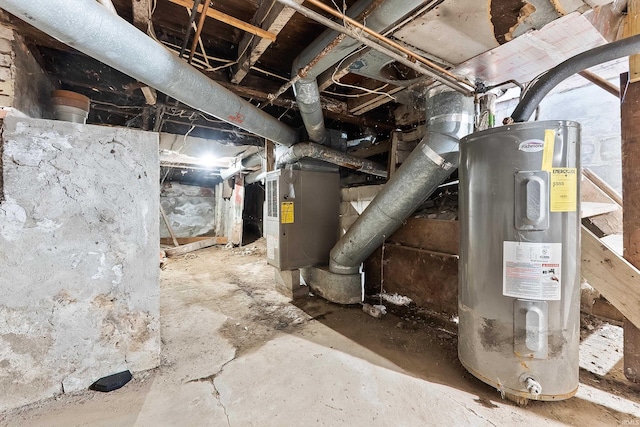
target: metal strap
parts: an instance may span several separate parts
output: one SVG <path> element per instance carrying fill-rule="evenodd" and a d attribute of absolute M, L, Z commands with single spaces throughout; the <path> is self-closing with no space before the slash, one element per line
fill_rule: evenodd
<path fill-rule="evenodd" d="M 448 171 L 454 167 L 454 165 L 448 162 L 441 156 L 428 146 L 425 145 L 421 148 L 425 155 L 437 165 L 443 169 Z"/>

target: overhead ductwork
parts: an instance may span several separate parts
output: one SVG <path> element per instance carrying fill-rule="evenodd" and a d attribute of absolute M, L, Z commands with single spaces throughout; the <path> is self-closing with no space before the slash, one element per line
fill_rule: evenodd
<path fill-rule="evenodd" d="M 246 170 L 252 168 L 262 165 L 263 156 L 261 154 L 257 153 L 244 158 L 237 161 L 236 164 L 229 168 L 220 171 L 220 175 L 223 180 L 233 177 L 233 176 Z"/>
<path fill-rule="evenodd" d="M 429 91 L 426 102 L 426 134 L 420 143 L 380 192 L 331 251 L 329 268 L 332 273 L 343 274 L 357 274 L 363 261 L 391 235 L 436 189 L 459 165 L 458 140 L 473 131 L 473 99 L 446 88 L 439 87 Z"/>
<path fill-rule="evenodd" d="M 458 140 L 473 131 L 473 114 L 474 102 L 472 98 L 444 86 L 430 89 L 426 95 L 426 134 L 420 143 L 355 222 L 333 248 L 330 253 L 329 266 L 305 268 L 301 270 L 303 278 L 315 293 L 330 301 L 341 304 L 350 304 L 362 302 L 362 289 L 360 269 L 362 262 L 392 234 L 437 188 L 459 165 Z"/>
<path fill-rule="evenodd" d="M 48 0 L 44 1 L 0 0 L 0 7 L 62 42 L 190 106 L 257 135 L 286 146 L 294 145 L 299 140 L 296 131 L 224 88 L 178 58 L 174 54 L 96 1 Z"/>
<path fill-rule="evenodd" d="M 299 143 L 289 148 L 278 160 L 279 167 L 296 162 L 304 158 L 310 158 L 324 161 L 333 164 L 372 175 L 387 178 L 387 173 L 386 166 L 377 163 L 369 160 L 356 157 L 318 144 L 310 143 Z"/>
<path fill-rule="evenodd" d="M 296 80 L 294 84 L 294 91 L 301 115 L 310 140 L 315 143 L 324 144 L 327 138 L 321 104 L 317 78 L 320 74 L 334 66 L 362 46 L 361 42 L 332 30 L 328 29 L 305 49 L 295 60 L 292 67 L 291 77 Z M 345 14 L 350 17 L 362 19 L 366 18 L 366 26 L 376 32 L 384 31 L 417 8 L 424 4 L 424 0 L 388 0 L 381 3 L 380 0 L 359 0 Z"/>

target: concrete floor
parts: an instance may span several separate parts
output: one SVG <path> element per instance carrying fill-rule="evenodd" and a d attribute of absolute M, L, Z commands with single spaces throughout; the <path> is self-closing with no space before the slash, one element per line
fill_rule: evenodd
<path fill-rule="evenodd" d="M 455 336 L 439 329 L 388 315 L 382 320 L 373 319 L 358 309 L 332 305 L 316 297 L 309 297 L 294 305 L 273 290 L 272 271 L 265 262 L 263 241 L 240 249 L 209 248 L 171 261 L 162 274 L 161 314 L 163 343 L 162 366 L 154 371 L 136 374 L 134 380 L 123 388 L 110 393 L 86 392 L 68 395 L 0 415 L 0 425 L 15 426 L 332 426 L 465 426 L 640 425 L 640 399 L 633 389 L 623 389 L 585 373 L 578 396 L 566 401 L 550 403 L 534 402 L 524 409 L 502 399 L 498 392 L 470 376 L 457 361 Z"/>

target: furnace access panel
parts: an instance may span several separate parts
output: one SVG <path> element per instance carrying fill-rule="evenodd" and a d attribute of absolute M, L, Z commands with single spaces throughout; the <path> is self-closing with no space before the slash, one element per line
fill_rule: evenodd
<path fill-rule="evenodd" d="M 281 270 L 286 270 L 328 264 L 330 251 L 335 244 L 338 236 L 340 193 L 338 172 L 320 172 L 304 170 L 281 170 L 267 173 L 265 202 L 266 206 L 265 219 L 265 231 L 267 242 L 267 262 Z"/>

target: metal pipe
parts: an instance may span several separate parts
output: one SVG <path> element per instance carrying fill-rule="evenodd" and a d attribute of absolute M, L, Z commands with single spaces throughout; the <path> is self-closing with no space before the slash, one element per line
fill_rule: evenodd
<path fill-rule="evenodd" d="M 387 48 L 382 46 L 378 43 L 369 39 L 365 36 L 358 32 L 345 27 L 305 7 L 298 4 L 292 0 L 276 0 L 279 2 L 295 10 L 301 14 L 322 24 L 333 30 L 343 33 L 369 47 L 388 56 L 392 59 L 422 74 L 432 78 L 441 83 L 467 96 L 471 96 L 474 90 L 471 84 L 462 83 L 446 75 L 442 75 L 439 71 L 426 68 L 413 62 L 405 57 Z"/>
<path fill-rule="evenodd" d="M 197 15 L 197 11 L 201 0 L 195 0 L 192 9 L 191 9 L 187 31 L 180 50 L 179 57 L 182 58 L 187 48 L 188 43 L 191 32 L 192 26 L 194 22 Z"/>
<path fill-rule="evenodd" d="M 294 92 L 301 116 L 310 140 L 319 144 L 324 144 L 327 138 L 326 131 L 320 98 L 320 93 L 316 79 L 306 80 L 298 80 L 294 86 Z"/>
<path fill-rule="evenodd" d="M 308 2 L 334 16 L 365 32 L 374 38 L 403 53 L 407 56 L 409 60 L 415 60 L 422 63 L 427 66 L 464 84 L 468 84 L 466 80 L 456 75 L 421 56 L 416 54 L 398 43 L 388 38 L 344 14 L 332 8 L 317 0 L 305 0 Z"/>
<path fill-rule="evenodd" d="M 250 173 L 245 176 L 244 180 L 245 184 L 251 184 L 264 180 L 266 177 L 266 172 L 261 169 Z"/>
<path fill-rule="evenodd" d="M 206 0 L 203 6 L 203 10 L 201 12 L 198 24 L 196 28 L 196 32 L 192 44 L 189 57 L 188 62 L 191 63 L 197 46 L 198 45 L 198 41 L 201 35 L 205 21 L 207 16 L 207 12 L 210 6 L 210 0 Z"/>
<path fill-rule="evenodd" d="M 278 167 L 296 162 L 303 158 L 311 158 L 320 160 L 340 166 L 373 175 L 386 178 L 387 174 L 386 167 L 375 162 L 369 160 L 358 158 L 342 152 L 320 145 L 312 143 L 300 143 L 293 146 L 278 159 Z"/>
<path fill-rule="evenodd" d="M 615 85 L 611 83 L 605 79 L 593 73 L 586 70 L 579 72 L 578 74 L 595 85 L 601 88 L 611 94 L 619 98 L 620 98 L 620 89 Z"/>
<path fill-rule="evenodd" d="M 243 171 L 253 167 L 260 166 L 262 162 L 262 157 L 260 154 L 256 153 L 238 161 L 237 161 L 235 165 L 229 168 L 220 171 L 220 175 L 222 179 L 227 179 Z"/>
<path fill-rule="evenodd" d="M 0 7 L 62 42 L 194 108 L 269 140 L 289 147 L 299 141 L 296 131 L 234 94 L 173 55 L 170 51 L 150 38 L 123 19 L 112 14 L 96 1 L 50 0 L 46 1 L 0 0 Z"/>
<path fill-rule="evenodd" d="M 450 90 L 443 91 L 441 87 L 430 90 L 427 99 L 427 131 L 425 137 L 346 233 L 331 250 L 329 267 L 331 272 L 339 274 L 358 274 L 361 263 L 393 233 L 413 212 L 419 205 L 435 191 L 438 187 L 457 167 L 459 162 L 458 147 L 458 139 L 473 131 L 473 99 Z"/>
<path fill-rule="evenodd" d="M 640 35 L 636 35 L 600 46 L 577 55 L 561 63 L 544 74 L 527 92 L 515 109 L 510 118 L 505 119 L 509 122 L 522 122 L 528 120 L 544 97 L 561 82 L 572 75 L 581 71 L 599 64 L 623 57 L 635 54 L 640 52 Z"/>

